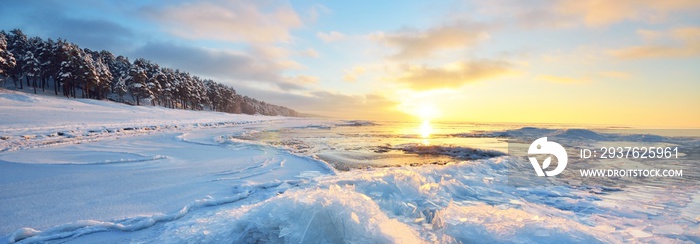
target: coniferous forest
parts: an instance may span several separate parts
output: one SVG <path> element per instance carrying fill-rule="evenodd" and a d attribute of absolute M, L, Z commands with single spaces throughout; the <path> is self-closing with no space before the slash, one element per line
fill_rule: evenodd
<path fill-rule="evenodd" d="M 108 99 L 113 101 L 137 105 L 161 106 L 176 109 L 209 110 L 232 113 L 290 116 L 298 116 L 297 112 L 288 108 L 271 104 L 238 94 L 232 87 L 193 75 L 187 72 L 162 66 L 139 57 L 132 62 L 125 56 L 116 56 L 107 50 L 95 51 L 86 48 L 82 49 L 77 45 L 66 40 L 59 39 L 55 41 L 51 39 L 45 40 L 39 37 L 27 37 L 19 28 L 8 32 L 0 31 L 0 86 L 4 87 L 10 84 L 19 89 L 33 89 L 35 94 L 39 89 L 44 92 L 52 90 L 55 95 L 61 95 L 72 98 Z"/>

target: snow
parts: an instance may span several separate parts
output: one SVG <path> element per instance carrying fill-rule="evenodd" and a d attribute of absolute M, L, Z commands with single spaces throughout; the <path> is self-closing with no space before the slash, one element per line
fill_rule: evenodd
<path fill-rule="evenodd" d="M 120 103 L 107 102 L 90 99 L 71 99 L 60 97 L 39 96 L 4 89 L 0 89 L 0 114 L 1 119 L 0 135 L 3 139 L 0 143 L 0 151 L 7 151 L 98 140 L 102 138 L 112 138 L 116 136 L 128 136 L 158 133 L 164 130 L 169 131 L 174 131 L 191 128 L 228 126 L 238 124 L 261 123 L 279 121 L 284 117 L 270 117 L 210 112 L 180 110 L 146 106 L 132 106 Z"/>
<path fill-rule="evenodd" d="M 0 145 L 4 152 L 0 156 L 0 214 L 3 220 L 0 224 L 0 233 L 11 233 L 6 239 L 11 242 L 25 239 L 29 242 L 49 240 L 108 230 L 132 231 L 145 228 L 161 222 L 180 218 L 192 210 L 204 206 L 222 204 L 247 197 L 246 192 L 230 195 L 231 186 L 253 185 L 275 181 L 305 182 L 319 175 L 334 174 L 334 170 L 324 163 L 308 158 L 296 156 L 274 147 L 227 142 L 218 142 L 203 132 L 191 137 L 187 134 L 223 128 L 232 133 L 246 131 L 242 126 L 270 126 L 283 120 L 294 125 L 296 120 L 289 118 L 237 115 L 209 112 L 198 112 L 150 107 L 136 107 L 102 101 L 48 97 L 0 90 L 0 104 L 3 113 L 0 134 L 5 138 Z"/>
<path fill-rule="evenodd" d="M 133 223 L 135 215 L 146 215 L 148 219 L 139 221 L 159 222 L 163 219 L 175 219 L 188 212 L 205 195 L 213 198 L 209 201 L 217 203 L 230 201 L 230 185 L 265 183 L 272 179 L 279 181 L 291 180 L 306 181 L 310 171 L 334 174 L 331 170 L 320 163 L 307 158 L 297 157 L 275 148 L 252 145 L 201 145 L 179 140 L 180 133 L 167 133 L 160 135 L 152 135 L 122 139 L 105 139 L 101 141 L 53 147 L 49 150 L 42 148 L 36 149 L 28 156 L 26 151 L 14 151 L 3 154 L 0 160 L 2 184 L 0 188 L 1 193 L 0 210 L 4 222 L 0 227 L 0 233 L 27 226 L 38 229 L 43 229 L 82 219 L 95 220 L 122 220 L 109 223 L 120 228 L 136 228 L 121 222 Z M 94 226 L 88 225 L 70 228 L 71 231 L 93 232 Z M 56 231 L 49 231 L 49 237 L 56 236 Z M 124 164 L 128 157 L 138 157 Z M 109 160 L 120 163 L 104 163 Z M 159 218 L 156 214 L 166 214 Z M 56 161 L 64 165 L 55 165 Z M 50 216 L 44 211 L 51 211 Z"/>
<path fill-rule="evenodd" d="M 0 189 L 0 241 L 10 243 L 113 243 L 117 242 L 198 243 L 239 243 L 262 242 L 285 243 L 456 243 L 545 243 L 700 242 L 700 187 L 692 181 L 653 185 L 626 182 L 627 186 L 611 186 L 581 182 L 566 182 L 558 178 L 537 178 L 525 185 L 512 184 L 511 173 L 533 170 L 527 160 L 494 150 L 465 146 L 415 144 L 421 139 L 405 134 L 389 135 L 373 122 L 236 115 L 212 112 L 175 110 L 145 106 L 132 106 L 102 101 L 37 96 L 0 89 Z M 697 140 L 645 135 L 616 135 L 578 129 L 524 128 L 452 134 L 442 139 L 452 142 L 456 139 L 511 136 L 517 138 L 544 135 L 563 140 L 606 143 L 620 138 L 698 146 Z M 409 165 L 416 160 L 432 161 L 445 159 L 444 163 Z M 377 136 L 357 133 L 374 127 Z M 330 165 L 349 167 L 341 172 Z"/>

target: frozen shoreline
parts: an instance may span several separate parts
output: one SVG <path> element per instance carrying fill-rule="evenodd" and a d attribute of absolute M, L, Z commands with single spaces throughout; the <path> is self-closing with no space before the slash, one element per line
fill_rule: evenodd
<path fill-rule="evenodd" d="M 0 136 L 9 136 L 1 142 L 0 169 L 0 241 L 25 243 L 40 242 L 83 243 L 106 242 L 380 242 L 532 242 L 542 243 L 581 242 L 592 243 L 700 241 L 700 188 L 692 184 L 681 186 L 655 186 L 633 185 L 616 188 L 546 179 L 540 184 L 516 186 L 507 181 L 511 172 L 533 170 L 526 161 L 494 151 L 439 145 L 403 144 L 405 136 L 397 135 L 398 145 L 361 147 L 358 151 L 347 151 L 359 146 L 345 135 L 327 134 L 335 126 L 372 130 L 372 123 L 238 115 L 126 106 L 91 100 L 89 105 L 79 100 L 45 97 L 0 90 L 0 107 L 5 115 L 0 120 Z M 423 164 L 417 167 L 373 167 L 338 171 L 322 160 L 343 160 L 347 162 L 390 159 L 400 161 L 434 154 L 454 159 L 441 165 Z M 541 132 L 578 140 L 582 135 L 592 144 L 612 138 L 580 130 L 525 129 L 504 131 L 512 134 Z M 288 128 L 298 128 L 304 133 L 320 132 L 316 138 L 297 138 L 277 144 L 244 139 L 251 135 L 271 136 L 274 142 Z M 61 120 L 51 119 L 65 113 L 68 106 L 79 115 Z M 360 136 L 359 142 L 375 138 L 380 145 L 386 137 Z M 418 156 L 400 156 L 386 152 L 393 149 Z M 676 142 L 668 138 L 648 137 L 665 142 Z M 680 141 L 697 146 L 697 141 Z M 105 113 L 93 113 L 96 108 Z"/>
<path fill-rule="evenodd" d="M 24 240 L 29 242 L 56 239 L 108 230 L 131 231 L 142 229 L 160 222 L 177 219 L 200 207 L 223 204 L 246 198 L 264 198 L 264 194 L 247 194 L 267 188 L 266 184 L 298 184 L 323 174 L 334 174 L 334 170 L 323 163 L 309 158 L 295 156 L 277 148 L 262 145 L 224 144 L 215 143 L 212 137 L 197 135 L 201 131 L 223 129 L 232 133 L 244 132 L 250 126 L 267 127 L 305 125 L 307 120 L 295 118 L 255 116 L 210 112 L 175 110 L 156 107 L 137 107 L 103 101 L 40 96 L 1 89 L 0 94 L 0 107 L 3 114 L 0 124 L 0 151 L 0 214 L 3 220 L 0 226 L 0 234 L 6 242 Z M 238 187 L 239 193 L 231 195 L 230 191 L 233 186 Z M 213 143 L 195 143 L 209 140 Z"/>

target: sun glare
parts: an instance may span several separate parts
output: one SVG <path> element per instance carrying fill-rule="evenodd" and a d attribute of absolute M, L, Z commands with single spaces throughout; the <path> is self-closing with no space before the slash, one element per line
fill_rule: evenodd
<path fill-rule="evenodd" d="M 424 120 L 420 128 L 420 131 L 422 138 L 429 138 L 432 133 L 433 129 L 428 120 Z"/>
<path fill-rule="evenodd" d="M 434 105 L 428 104 L 424 104 L 417 108 L 416 115 L 425 121 L 434 118 L 438 115 L 438 112 Z"/>

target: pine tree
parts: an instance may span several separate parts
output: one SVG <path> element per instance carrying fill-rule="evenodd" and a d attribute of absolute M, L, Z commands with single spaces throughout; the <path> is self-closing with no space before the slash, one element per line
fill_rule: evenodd
<path fill-rule="evenodd" d="M 60 89 L 66 97 L 76 97 L 76 91 L 81 89 L 83 98 L 103 99 L 116 94 L 119 101 L 124 102 L 123 96 L 129 93 L 139 106 L 141 100 L 146 99 L 154 105 L 176 108 L 198 110 L 208 109 L 225 112 L 271 115 L 296 115 L 296 111 L 283 107 L 270 104 L 237 94 L 234 88 L 209 80 L 204 80 L 188 73 L 163 67 L 144 59 L 137 59 L 132 65 L 126 57 L 120 56 L 115 58 L 113 54 L 105 50 L 98 52 L 80 48 L 76 45 L 61 39 L 44 41 L 38 37 L 28 38 L 19 28 L 7 33 L 0 30 L 0 77 L 10 77 L 18 89 L 23 89 L 23 84 L 30 85 L 30 81 L 35 93 L 38 86 L 44 90 L 52 78 L 56 96 Z"/>
<path fill-rule="evenodd" d="M 103 51 L 101 52 L 93 52 L 91 53 L 93 64 L 97 77 L 97 82 L 94 87 L 95 95 L 96 99 L 105 99 L 106 95 L 110 90 L 110 84 L 113 78 L 112 74 L 107 66 L 103 60 L 102 55 Z"/>
<path fill-rule="evenodd" d="M 129 71 L 129 77 L 126 84 L 132 96 L 138 105 L 140 105 L 140 99 L 149 96 L 146 84 L 148 81 L 148 77 L 146 72 L 145 63 L 146 61 L 143 59 L 136 59 L 131 67 Z"/>
<path fill-rule="evenodd" d="M 39 47 L 37 48 L 38 58 L 40 62 L 40 75 L 42 91 L 44 91 L 46 86 L 48 86 L 48 81 L 50 77 L 54 76 L 60 66 L 56 63 L 55 52 L 56 48 L 57 50 L 56 43 L 50 38 L 45 42 L 42 41 Z M 57 91 L 55 86 L 55 94 L 58 95 Z"/>
<path fill-rule="evenodd" d="M 30 85 L 30 78 L 31 80 L 31 85 L 33 88 L 35 94 L 36 94 L 37 80 L 41 75 L 41 63 L 38 58 L 38 54 L 43 45 L 43 41 L 38 37 L 33 37 L 28 40 L 24 55 L 23 56 L 23 65 L 22 69 L 28 86 Z"/>
<path fill-rule="evenodd" d="M 128 92 L 128 88 L 126 83 L 129 78 L 129 73 L 132 66 L 127 57 L 119 56 L 113 59 L 113 55 L 110 53 L 108 54 L 103 54 L 103 61 L 105 61 L 109 68 L 110 72 L 112 75 L 111 88 L 112 92 L 118 94 L 118 101 L 123 102 L 123 96 Z"/>
<path fill-rule="evenodd" d="M 10 76 L 13 80 L 16 88 L 19 81 L 19 89 L 24 89 L 20 78 L 23 78 L 24 73 L 23 69 L 24 65 L 24 59 L 23 55 L 25 54 L 28 44 L 27 36 L 19 29 L 15 29 L 11 31 L 8 37 L 8 48 L 13 55 L 15 55 L 16 64 L 10 73 Z"/>
<path fill-rule="evenodd" d="M 60 45 L 57 54 L 57 60 L 60 61 L 60 64 L 57 76 L 57 86 L 59 85 L 62 87 L 63 93 L 67 98 L 71 96 L 75 98 L 75 88 L 76 78 L 79 77 L 77 74 L 79 72 L 78 67 L 79 66 L 77 61 L 78 57 L 78 52 L 76 47 L 70 43 L 59 40 Z"/>
<path fill-rule="evenodd" d="M 0 33 L 0 76 L 7 77 L 9 72 L 14 69 L 15 65 L 16 65 L 16 61 L 13 54 L 8 50 L 7 45 L 7 39 L 4 31 Z M 4 78 L 2 83 L 4 87 Z"/>
<path fill-rule="evenodd" d="M 164 76 L 161 85 L 162 92 L 161 94 L 164 106 L 171 108 L 174 108 L 173 99 L 175 95 L 175 86 L 176 76 L 175 71 L 169 68 L 162 68 L 162 72 Z"/>

